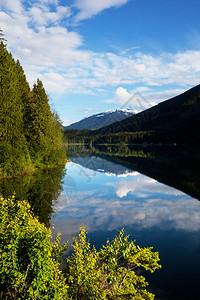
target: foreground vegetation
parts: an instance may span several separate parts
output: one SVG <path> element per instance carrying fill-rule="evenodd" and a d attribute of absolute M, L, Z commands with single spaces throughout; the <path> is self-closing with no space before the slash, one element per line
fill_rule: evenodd
<path fill-rule="evenodd" d="M 159 261 L 159 256 L 157 252 L 153 252 L 151 248 L 141 248 L 135 245 L 134 241 L 129 241 L 129 236 L 125 236 L 122 229 L 112 242 L 108 241 L 98 252 L 86 239 L 86 232 L 84 227 L 81 228 L 78 237 L 73 238 L 73 252 L 66 262 L 66 268 L 60 271 L 59 267 L 62 261 L 62 257 L 67 248 L 67 243 L 61 246 L 59 243 L 60 238 L 59 234 L 53 242 L 50 241 L 51 235 L 51 231 L 44 226 L 37 218 L 33 216 L 30 206 L 26 201 L 18 201 L 14 197 L 6 199 L 0 198 L 0 292 L 1 299 L 73 299 L 154 299 L 154 295 L 147 291 L 147 283 L 144 277 L 140 274 L 142 269 L 152 272 L 161 267 L 158 263 Z"/>
<path fill-rule="evenodd" d="M 49 104 L 49 100 L 42 83 L 38 78 L 31 91 L 25 75 L 23 69 L 20 64 L 20 62 L 13 59 L 12 54 L 7 51 L 6 46 L 2 40 L 0 43 L 0 129 L 0 177 L 4 177 L 19 174 L 27 173 L 41 167 L 62 164 L 65 162 L 65 152 L 62 145 L 62 131 L 60 122 L 57 114 L 51 111 Z"/>

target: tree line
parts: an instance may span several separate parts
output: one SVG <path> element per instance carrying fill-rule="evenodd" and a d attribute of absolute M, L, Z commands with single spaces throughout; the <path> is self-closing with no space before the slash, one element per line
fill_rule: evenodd
<path fill-rule="evenodd" d="M 2 33 L 0 30 L 0 119 L 0 177 L 8 176 L 25 173 L 32 171 L 36 168 L 45 166 L 62 164 L 65 160 L 65 154 L 62 143 L 62 128 L 57 113 L 51 111 L 48 97 L 42 83 L 38 78 L 32 89 L 31 89 L 28 83 L 22 67 L 19 61 L 15 61 L 11 53 L 9 53 L 2 37 Z"/>

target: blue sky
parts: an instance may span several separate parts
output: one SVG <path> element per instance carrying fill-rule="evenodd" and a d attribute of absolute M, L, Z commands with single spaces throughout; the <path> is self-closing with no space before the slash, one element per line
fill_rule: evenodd
<path fill-rule="evenodd" d="M 49 96 L 51 105 L 59 114 L 65 125 L 81 119 L 84 117 L 110 109 L 123 108 L 131 108 L 137 112 L 180 93 L 200 83 L 200 20 L 199 16 L 200 4 L 199 0 L 167 0 L 69 0 L 0 0 L 0 27 L 4 32 L 8 46 L 15 59 L 19 59 L 25 71 L 28 81 L 32 87 L 37 78 L 41 79 Z"/>

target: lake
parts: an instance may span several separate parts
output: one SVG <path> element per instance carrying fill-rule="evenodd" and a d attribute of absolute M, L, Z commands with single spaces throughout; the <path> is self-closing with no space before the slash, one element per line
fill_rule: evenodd
<path fill-rule="evenodd" d="M 59 169 L 51 170 L 44 170 L 31 177 L 19 178 L 1 181 L 0 192 L 5 196 L 15 191 L 18 199 L 28 199 L 42 222 L 56 226 L 53 232 L 62 231 L 62 241 L 69 240 L 72 235 L 77 235 L 80 226 L 85 225 L 91 243 L 100 248 L 108 239 L 112 239 L 122 227 L 139 246 L 153 246 L 154 250 L 159 252 L 162 268 L 153 274 L 144 274 L 150 284 L 150 291 L 156 295 L 155 299 L 198 299 L 200 292 L 199 280 L 200 260 L 200 175 L 199 162 L 194 154 L 186 155 L 186 150 L 170 148 L 133 148 L 124 146 L 120 148 L 108 146 L 90 149 L 82 146 L 72 146 L 67 149 L 71 161 L 67 163 L 65 172 Z"/>

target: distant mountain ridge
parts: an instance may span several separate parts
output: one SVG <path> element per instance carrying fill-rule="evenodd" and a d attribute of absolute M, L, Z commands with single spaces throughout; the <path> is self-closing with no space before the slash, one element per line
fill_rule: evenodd
<path fill-rule="evenodd" d="M 101 157 L 97 157 L 93 155 L 94 156 L 84 157 L 70 157 L 70 159 L 72 162 L 82 166 L 93 171 L 103 173 L 108 176 L 125 177 L 123 178 L 135 175 L 138 172 L 133 171 L 133 170 L 123 166 L 119 164 L 113 163 L 114 162 L 108 160 Z"/>
<path fill-rule="evenodd" d="M 83 119 L 68 126 L 63 126 L 64 129 L 76 129 L 80 130 L 84 129 L 91 130 L 97 130 L 101 128 L 112 124 L 113 123 L 118 122 L 127 118 L 134 115 L 134 111 L 130 109 L 117 109 L 115 110 L 110 110 L 100 113 L 87 117 Z"/>
<path fill-rule="evenodd" d="M 200 143 L 200 137 L 199 133 L 200 123 L 200 84 L 179 95 L 168 100 L 162 102 L 157 105 L 139 113 L 120 121 L 114 123 L 97 130 L 92 135 L 104 135 L 120 133 L 143 132 L 154 132 L 154 136 L 156 135 L 157 139 L 161 142 L 172 140 L 181 142 L 186 143 L 190 142 L 195 143 L 197 142 Z"/>

